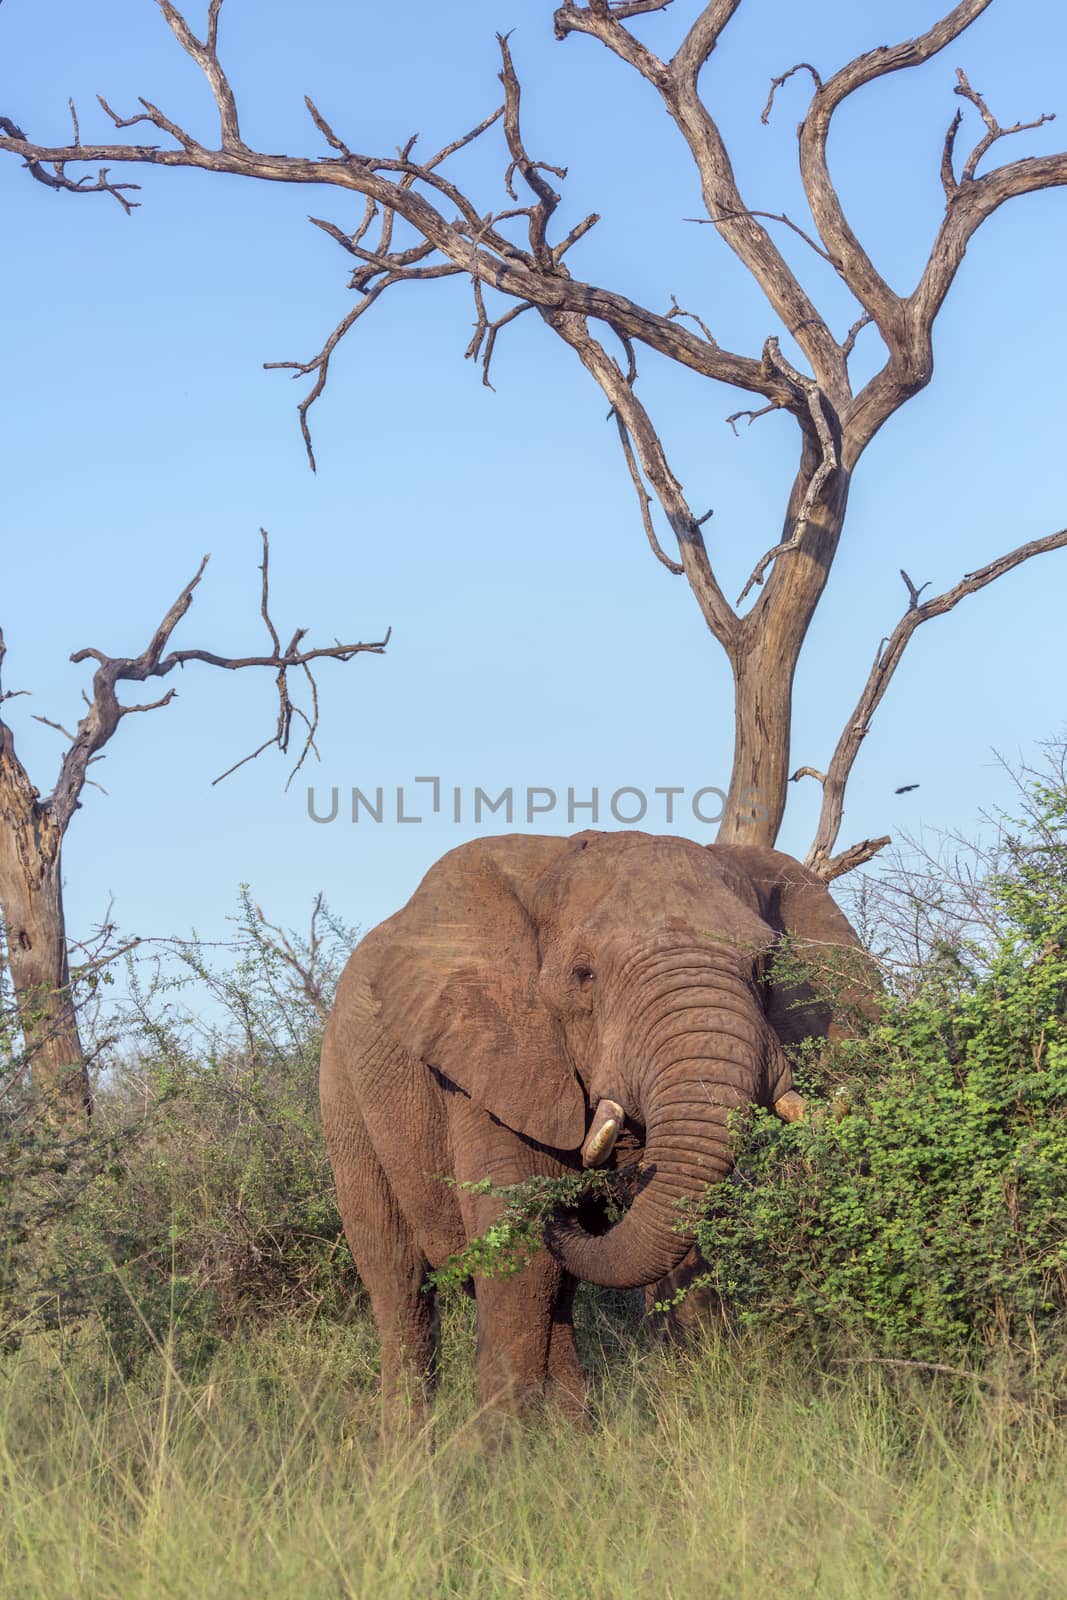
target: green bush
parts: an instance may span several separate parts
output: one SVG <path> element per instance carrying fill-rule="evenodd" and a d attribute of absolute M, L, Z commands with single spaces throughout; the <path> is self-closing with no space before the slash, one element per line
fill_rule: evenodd
<path fill-rule="evenodd" d="M 818 1341 L 848 1340 L 888 1357 L 935 1360 L 961 1350 L 1005 1341 L 1030 1348 L 1064 1332 L 1067 1308 L 1067 789 L 1039 784 L 1032 793 L 1036 806 L 1024 835 L 1008 838 L 1006 865 L 986 885 L 998 934 L 961 984 L 959 960 L 934 969 L 913 999 L 888 1001 L 884 1020 L 864 1040 L 801 1054 L 797 1071 L 815 1101 L 832 1085 L 843 1090 L 853 1110 L 839 1121 L 829 1114 L 787 1128 L 763 1114 L 750 1117 L 734 1181 L 711 1192 L 711 1213 L 700 1223 L 699 1242 L 711 1266 L 709 1280 L 737 1324 L 798 1327 Z"/>
<path fill-rule="evenodd" d="M 335 929 L 328 961 L 319 943 L 313 983 L 293 982 L 295 971 L 245 895 L 237 960 L 219 969 L 196 941 L 180 947 L 180 958 L 149 972 L 130 967 L 127 1001 L 119 1022 L 127 1050 L 99 1083 L 91 1132 L 71 1134 L 34 1115 L 32 1097 L 23 1093 L 3 1131 L 0 1224 L 7 1247 L 0 1259 L 0 1337 L 10 1344 L 41 1328 L 102 1332 L 124 1372 L 165 1342 L 185 1371 L 211 1357 L 220 1340 L 242 1325 L 290 1312 L 305 1318 L 344 1315 L 356 1281 L 338 1214 L 318 1116 L 317 1069 L 323 1018 L 350 934 Z"/>

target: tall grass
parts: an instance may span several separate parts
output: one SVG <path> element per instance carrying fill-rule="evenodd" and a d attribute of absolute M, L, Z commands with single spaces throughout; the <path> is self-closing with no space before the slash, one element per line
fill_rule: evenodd
<path fill-rule="evenodd" d="M 1062 1597 L 1067 1591 L 1067 1433 L 1048 1394 L 1022 1399 L 999 1386 L 871 1365 L 807 1371 L 766 1340 L 739 1345 L 712 1334 L 685 1353 L 640 1344 L 591 1292 L 582 1309 L 584 1353 L 594 1375 L 597 1427 L 585 1436 L 549 1422 L 488 1444 L 474 1416 L 467 1309 L 454 1310 L 447 1325 L 442 1391 L 431 1440 L 389 1448 L 377 1427 L 376 1343 L 369 1319 L 315 1329 L 284 1322 L 224 1346 L 195 1381 L 181 1378 L 164 1349 L 131 1380 L 109 1366 L 88 1333 L 63 1347 L 53 1334 L 29 1341 L 0 1371 L 0 1595 L 143 1600 L 337 1600 L 341 1597 L 542 1596 L 550 1600 L 621 1600 L 625 1597 L 857 1597 Z"/>

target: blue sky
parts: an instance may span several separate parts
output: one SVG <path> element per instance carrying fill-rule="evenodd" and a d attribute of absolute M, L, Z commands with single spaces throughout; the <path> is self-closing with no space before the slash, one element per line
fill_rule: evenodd
<path fill-rule="evenodd" d="M 7 160 L 0 164 L 4 229 L 1 621 L 8 641 L 5 686 L 34 692 L 6 707 L 22 754 L 42 791 L 52 785 L 62 740 L 29 716 L 76 721 L 84 672 L 66 659 L 83 644 L 135 654 L 206 550 L 213 561 L 176 643 L 241 654 L 260 648 L 257 527 L 271 530 L 278 627 L 310 626 L 316 639 L 394 637 L 387 656 L 322 669 L 322 764 L 309 773 L 320 799 L 436 773 L 446 786 L 590 788 L 726 785 L 732 723 L 727 668 L 686 587 L 650 558 L 603 399 L 569 353 L 531 316 L 501 337 L 491 394 L 462 356 L 473 321 L 469 287 L 400 285 L 348 339 L 314 418 L 319 475 L 308 472 L 295 416 L 299 388 L 261 363 L 312 355 L 348 305 L 346 257 L 305 219 L 309 211 L 351 225 L 355 208 L 343 196 L 144 169 L 140 210 L 48 193 Z M 757 354 L 776 319 L 712 229 L 685 222 L 702 210 L 687 155 L 646 87 L 590 40 L 553 41 L 550 6 L 499 0 L 393 8 L 326 0 L 226 0 L 222 40 L 250 142 L 289 153 L 320 148 L 301 99 L 308 92 L 355 148 L 389 151 L 418 129 L 427 150 L 466 130 L 498 102 L 496 32 L 513 28 L 529 148 L 568 169 L 565 216 L 604 215 L 573 257 L 574 269 L 665 310 L 673 292 L 734 349 Z M 973 244 L 937 330 L 935 380 L 873 444 L 855 477 L 848 530 L 799 672 L 793 762 L 824 766 L 875 653 L 904 608 L 900 566 L 938 591 L 1003 550 L 1063 525 L 1063 266 L 1067 196 L 1061 191 L 1017 200 L 989 221 Z M 306 785 L 270 754 L 214 789 L 209 780 L 271 731 L 271 677 L 188 669 L 171 708 L 123 724 L 69 833 L 65 867 L 71 931 L 84 933 L 109 904 L 130 933 L 221 932 L 245 880 L 274 919 L 299 924 L 320 887 L 344 919 L 369 927 L 403 901 L 433 858 L 479 829 L 442 818 L 411 826 L 307 820 Z M 1064 724 L 1062 623 L 1067 557 L 1061 552 L 1013 574 L 915 636 L 853 773 L 841 842 L 906 827 L 974 829 L 980 811 L 1011 799 L 992 752 L 1026 759 Z M 1067 10 L 1049 0 L 1001 0 L 951 49 L 920 71 L 878 83 L 845 109 L 830 155 L 854 225 L 892 284 L 911 289 L 942 209 L 938 164 L 958 64 L 1007 123 L 1064 107 Z M 0 12 L 0 108 L 39 139 L 66 139 L 73 94 L 86 139 L 106 136 L 95 93 L 128 111 L 141 93 L 209 137 L 208 95 L 149 0 L 7 0 Z M 827 73 L 859 50 L 923 30 L 945 1 L 747 0 L 703 79 L 729 142 L 748 204 L 804 218 L 792 136 L 807 93 L 802 75 L 782 91 L 770 128 L 759 123 L 770 77 L 803 57 Z M 749 400 L 644 356 L 641 387 L 694 502 L 715 507 L 707 542 L 731 596 L 776 537 L 797 443 L 791 421 L 771 416 L 735 439 L 722 419 Z M 841 332 L 853 316 L 832 272 L 782 229 L 780 243 Z M 501 204 L 502 145 L 495 131 L 458 169 L 485 209 Z M 813 831 L 818 794 L 798 785 L 779 843 L 802 855 Z M 663 52 L 696 6 L 680 0 L 641 30 Z M 1063 145 L 1063 122 L 1002 145 L 1007 158 Z M 569 832 L 562 809 L 546 825 Z"/>

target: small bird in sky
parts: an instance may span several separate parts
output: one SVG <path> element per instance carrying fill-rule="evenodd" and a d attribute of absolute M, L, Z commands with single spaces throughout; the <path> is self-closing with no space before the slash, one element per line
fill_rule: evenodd
<path fill-rule="evenodd" d="M 898 795 L 907 793 L 917 789 L 920 785 L 917 783 L 913 783 L 896 788 L 894 793 Z"/>

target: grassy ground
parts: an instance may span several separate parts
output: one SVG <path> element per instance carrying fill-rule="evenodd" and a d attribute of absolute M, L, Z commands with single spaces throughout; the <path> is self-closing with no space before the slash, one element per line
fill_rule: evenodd
<path fill-rule="evenodd" d="M 633 1596 L 790 1600 L 794 1597 L 1061 1597 L 1067 1593 L 1067 1428 L 1048 1397 L 1022 1402 L 995 1387 L 863 1366 L 799 1371 L 795 1356 L 710 1339 L 685 1355 L 639 1346 L 590 1298 L 584 1309 L 584 1343 L 596 1382 L 597 1431 L 580 1438 L 543 1426 L 487 1450 L 474 1427 L 466 1309 L 451 1316 L 434 1449 L 387 1450 L 377 1437 L 374 1334 L 367 1322 L 313 1332 L 284 1325 L 227 1346 L 195 1381 L 183 1382 L 162 1357 L 131 1381 L 114 1375 L 91 1346 L 36 1344 L 0 1366 L 0 1593 L 4 1600 L 206 1600 L 339 1600 L 343 1597 L 542 1596 L 549 1600 L 619 1600 Z"/>

